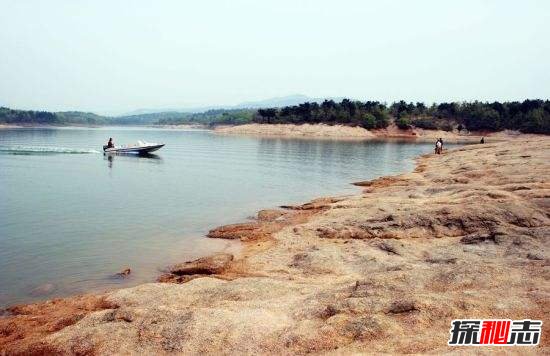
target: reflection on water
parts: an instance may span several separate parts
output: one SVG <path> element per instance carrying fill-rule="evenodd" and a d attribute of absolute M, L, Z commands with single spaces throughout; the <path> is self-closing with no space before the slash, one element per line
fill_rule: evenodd
<path fill-rule="evenodd" d="M 14 129 L 0 130 L 0 147 L 13 150 L 24 145 L 28 151 L 52 151 L 56 154 L 0 155 L 0 305 L 9 304 L 117 286 L 129 286 L 155 279 L 160 270 L 171 264 L 221 250 L 231 250 L 239 247 L 233 242 L 203 238 L 207 231 L 215 226 L 241 221 L 261 209 L 303 202 L 319 196 L 352 193 L 359 191 L 348 183 L 412 169 L 414 156 L 432 151 L 432 145 L 396 142 L 346 141 L 219 136 L 207 131 L 107 127 L 95 129 L 83 128 L 61 129 Z M 167 143 L 163 149 L 146 156 L 100 154 L 103 145 L 109 137 L 122 144 L 140 140 Z M 128 267 L 132 269 L 131 277 L 123 280 L 113 279 L 112 275 Z M 72 152 L 89 152 L 89 154 L 66 154 Z"/>
<path fill-rule="evenodd" d="M 148 163 L 153 163 L 162 164 L 163 162 L 162 157 L 156 154 L 148 153 L 143 153 L 138 155 L 136 154 L 128 154 L 120 153 L 116 154 L 110 153 L 110 154 L 104 152 L 103 156 L 108 162 L 108 167 L 111 168 L 113 167 L 113 161 L 118 160 L 123 160 L 127 159 L 130 160 L 134 160 L 137 162 L 148 162 L 148 160 L 153 160 Z"/>

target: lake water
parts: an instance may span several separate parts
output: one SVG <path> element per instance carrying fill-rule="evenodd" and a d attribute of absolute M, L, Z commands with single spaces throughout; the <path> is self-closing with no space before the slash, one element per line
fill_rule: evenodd
<path fill-rule="evenodd" d="M 170 264 L 198 257 L 216 251 L 238 249 L 238 243 L 204 238 L 206 231 L 219 225 L 242 221 L 264 208 L 272 208 L 282 204 L 299 203 L 321 196 L 360 192 L 351 182 L 411 170 L 414 166 L 413 158 L 421 154 L 431 152 L 433 145 L 401 142 L 345 141 L 220 136 L 205 130 L 188 130 L 104 127 L 100 128 L 32 128 L 0 130 L 0 306 L 72 294 L 133 285 L 154 280 L 161 269 Z M 109 137 L 114 137 L 115 144 L 130 143 L 140 140 L 165 143 L 165 147 L 150 157 L 120 156 L 105 156 L 99 151 Z M 113 279 L 112 275 L 128 266 L 133 270 L 130 278 L 123 280 Z"/>

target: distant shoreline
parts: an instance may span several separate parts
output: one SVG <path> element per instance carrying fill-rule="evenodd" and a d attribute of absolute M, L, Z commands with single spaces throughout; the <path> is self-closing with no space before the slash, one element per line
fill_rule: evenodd
<path fill-rule="evenodd" d="M 497 142 L 520 138 L 532 138 L 543 137 L 547 135 L 522 133 L 518 131 L 507 130 L 492 132 L 466 132 L 435 130 L 430 130 L 413 127 L 405 130 L 398 128 L 395 124 L 391 124 L 387 128 L 381 129 L 368 130 L 358 126 L 315 124 L 263 124 L 253 123 L 241 125 L 223 125 L 212 127 L 200 124 L 156 125 L 32 125 L 0 124 L 0 129 L 29 128 L 97 128 L 120 127 L 135 127 L 169 129 L 186 129 L 209 130 L 221 135 L 239 135 L 265 137 L 330 139 L 343 140 L 380 140 L 393 139 L 409 140 L 420 142 L 431 142 L 441 138 L 446 142 L 459 143 L 475 143 L 480 141 L 482 137 L 488 142 Z"/>
<path fill-rule="evenodd" d="M 5 124 L 0 124 L 0 129 L 4 129 L 19 128 L 24 127 L 19 125 Z"/>
<path fill-rule="evenodd" d="M 164 125 L 153 125 L 149 124 L 141 125 L 137 124 L 125 125 L 120 124 L 108 125 L 93 125 L 71 124 L 50 125 L 38 124 L 0 124 L 0 129 L 28 128 L 97 128 L 120 127 L 132 127 L 155 128 L 178 129 L 209 129 L 207 125 L 195 124 Z"/>
<path fill-rule="evenodd" d="M 526 134 L 516 131 L 509 130 L 494 132 L 466 132 L 434 130 L 429 130 L 417 128 L 411 128 L 406 130 L 400 129 L 394 124 L 389 125 L 387 128 L 383 129 L 368 130 L 361 127 L 354 127 L 341 125 L 311 124 L 293 125 L 295 124 L 247 124 L 235 126 L 221 126 L 214 129 L 215 133 L 226 135 L 248 135 L 253 136 L 307 138 L 349 139 L 362 140 L 385 139 L 398 139 L 413 140 L 419 142 L 431 142 L 441 138 L 446 142 L 463 143 L 472 143 L 479 142 L 483 136 L 487 142 L 503 141 L 518 138 L 527 138 L 544 137 L 544 135 L 530 134 Z"/>

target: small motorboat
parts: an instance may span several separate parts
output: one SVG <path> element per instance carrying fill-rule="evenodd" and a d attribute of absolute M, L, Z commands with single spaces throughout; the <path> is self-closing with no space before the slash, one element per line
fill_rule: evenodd
<path fill-rule="evenodd" d="M 135 144 L 129 145 L 116 146 L 108 149 L 106 145 L 104 145 L 103 148 L 104 153 L 114 153 L 131 154 L 135 154 L 144 155 L 162 148 L 166 144 L 150 143 L 139 141 Z"/>

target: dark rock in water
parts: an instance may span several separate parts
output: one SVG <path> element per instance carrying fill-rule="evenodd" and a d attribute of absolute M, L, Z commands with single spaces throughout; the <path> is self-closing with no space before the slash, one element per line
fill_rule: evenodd
<path fill-rule="evenodd" d="M 118 273 L 115 274 L 114 277 L 119 278 L 126 278 L 130 275 L 131 271 L 131 269 L 129 268 L 127 268 L 122 271 Z"/>
<path fill-rule="evenodd" d="M 47 296 L 54 292 L 56 290 L 56 286 L 54 284 L 50 283 L 47 283 L 40 285 L 32 289 L 29 294 L 34 297 L 38 297 Z"/>

